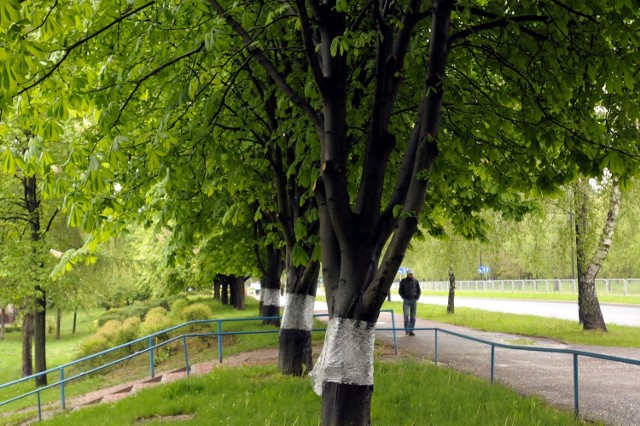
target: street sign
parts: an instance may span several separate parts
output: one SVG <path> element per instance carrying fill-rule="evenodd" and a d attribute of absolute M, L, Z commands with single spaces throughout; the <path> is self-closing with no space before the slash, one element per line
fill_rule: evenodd
<path fill-rule="evenodd" d="M 401 267 L 398 269 L 398 273 L 404 275 L 406 275 L 409 271 L 410 269 L 407 267 Z"/>
<path fill-rule="evenodd" d="M 490 270 L 490 267 L 488 266 L 487 266 L 482 265 L 478 266 L 478 273 L 483 274 L 489 274 Z"/>

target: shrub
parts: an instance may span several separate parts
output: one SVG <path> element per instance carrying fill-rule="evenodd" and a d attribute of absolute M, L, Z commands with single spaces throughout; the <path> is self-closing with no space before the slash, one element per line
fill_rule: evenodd
<path fill-rule="evenodd" d="M 156 307 L 148 311 L 145 317 L 144 323 L 142 325 L 142 333 L 145 335 L 152 334 L 167 328 L 172 325 L 170 318 L 167 311 L 161 307 Z"/>
<path fill-rule="evenodd" d="M 85 357 L 91 355 L 109 348 L 110 346 L 110 341 L 103 335 L 95 334 L 83 340 L 79 347 L 79 357 Z"/>
<path fill-rule="evenodd" d="M 171 314 L 176 318 L 180 320 L 185 320 L 183 312 L 183 310 L 189 306 L 189 301 L 186 299 L 182 298 L 174 301 L 171 306 Z"/>
<path fill-rule="evenodd" d="M 133 340 L 137 338 L 140 330 L 141 322 L 140 318 L 136 316 L 127 319 L 123 322 L 118 334 L 117 339 L 119 344 L 125 343 Z"/>
<path fill-rule="evenodd" d="M 121 316 L 120 320 L 124 320 L 125 318 L 136 317 L 140 318 L 142 320 L 147 312 L 149 308 L 144 304 L 140 302 L 136 301 L 131 305 L 121 308 L 122 312 L 122 316 Z"/>
<path fill-rule="evenodd" d="M 108 320 L 103 326 L 99 328 L 95 335 L 101 336 L 111 342 L 115 342 L 118 334 L 121 328 L 122 324 L 119 320 Z"/>
<path fill-rule="evenodd" d="M 124 318 L 121 309 L 114 309 L 106 312 L 97 320 L 97 325 L 98 327 L 102 327 L 107 322 L 112 320 L 116 320 L 120 321 Z"/>
<path fill-rule="evenodd" d="M 201 320 L 210 319 L 213 314 L 211 308 L 207 305 L 201 303 L 197 303 L 186 307 L 182 310 L 182 314 L 185 321 Z"/>

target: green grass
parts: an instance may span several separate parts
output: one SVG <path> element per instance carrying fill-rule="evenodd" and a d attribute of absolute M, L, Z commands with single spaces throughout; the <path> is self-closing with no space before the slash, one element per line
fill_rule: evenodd
<path fill-rule="evenodd" d="M 160 424 L 163 420 L 188 425 L 318 425 L 320 417 L 321 399 L 312 392 L 307 378 L 281 376 L 275 367 L 218 368 L 209 374 L 142 391 L 133 396 L 117 402 L 61 414 L 43 423 L 47 425 L 94 425 L 97 419 L 109 419 L 109 425 L 129 425 L 146 419 L 151 424 Z M 446 425 L 518 425 L 525 424 L 548 425 L 576 425 L 585 423 L 575 419 L 572 414 L 551 408 L 536 398 L 522 397 L 502 386 L 488 384 L 481 380 L 449 370 L 435 367 L 431 363 L 414 361 L 390 362 L 376 362 L 375 373 L 376 388 L 371 405 L 372 425 L 408 425 L 423 424 Z"/>
<path fill-rule="evenodd" d="M 577 295 L 571 294 L 546 293 L 518 292 L 498 292 L 482 291 L 456 290 L 456 297 L 473 298 L 507 299 L 530 300 L 559 301 L 566 301 L 577 302 Z M 640 304 L 640 296 L 608 296 L 599 294 L 598 298 L 601 303 L 634 304 Z M 448 291 L 423 291 L 422 296 L 448 296 Z M 398 292 L 394 290 L 396 295 Z"/>
<path fill-rule="evenodd" d="M 640 327 L 608 325 L 608 333 L 589 331 L 583 331 L 577 321 L 564 320 L 552 318 L 544 318 L 532 315 L 522 315 L 493 312 L 470 308 L 456 307 L 454 315 L 446 314 L 446 306 L 423 304 L 418 304 L 417 315 L 420 318 L 487 331 L 507 333 L 533 337 L 546 337 L 553 338 L 566 343 L 590 345 L 630 347 L 640 347 Z M 402 315 L 402 302 L 385 302 L 382 309 L 394 309 L 396 315 Z"/>

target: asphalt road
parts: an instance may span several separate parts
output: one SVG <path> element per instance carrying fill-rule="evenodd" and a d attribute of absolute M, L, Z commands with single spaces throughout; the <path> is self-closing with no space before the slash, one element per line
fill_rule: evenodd
<path fill-rule="evenodd" d="M 578 307 L 577 302 L 528 301 L 524 300 L 498 299 L 461 298 L 455 297 L 455 307 L 468 307 L 490 311 L 519 314 L 535 315 L 545 317 L 573 320 L 578 321 Z M 640 306 L 616 304 L 600 304 L 606 324 L 614 324 L 640 327 Z M 447 306 L 447 296 L 429 296 L 423 294 L 420 300 L 421 303 Z M 401 301 L 398 295 L 391 297 L 395 301 Z"/>

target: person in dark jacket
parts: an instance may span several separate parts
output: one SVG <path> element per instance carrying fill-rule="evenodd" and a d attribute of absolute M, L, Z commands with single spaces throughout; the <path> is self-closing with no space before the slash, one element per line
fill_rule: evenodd
<path fill-rule="evenodd" d="M 403 307 L 404 321 L 405 335 L 411 336 L 415 336 L 414 329 L 415 327 L 417 302 L 421 295 L 421 291 L 419 283 L 413 276 L 412 272 L 408 272 L 407 276 L 400 281 L 399 289 L 399 293 L 403 300 Z"/>

